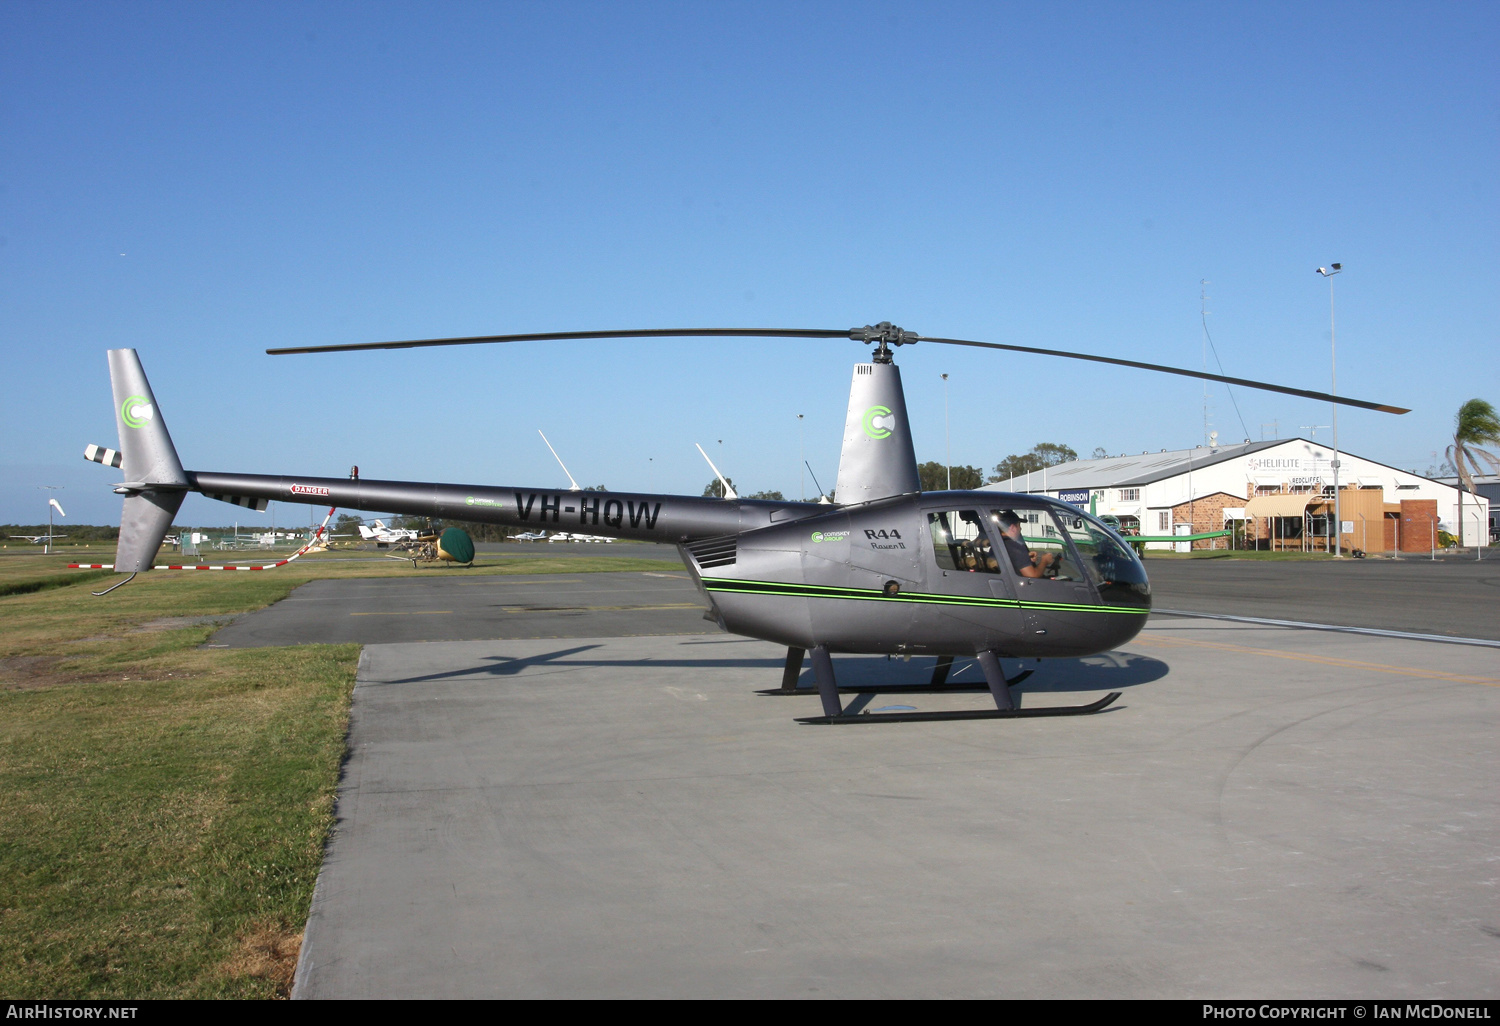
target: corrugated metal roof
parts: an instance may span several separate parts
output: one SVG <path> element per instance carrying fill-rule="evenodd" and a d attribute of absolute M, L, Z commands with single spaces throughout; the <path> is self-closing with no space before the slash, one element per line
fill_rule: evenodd
<path fill-rule="evenodd" d="M 1182 473 L 1299 440 L 1278 439 L 1269 441 L 1223 445 L 1213 449 L 1202 447 L 1164 452 L 1073 461 L 1048 468 L 1045 473 L 1045 488 L 1080 488 L 1101 489 L 1147 485 Z M 984 487 L 989 489 L 1008 491 L 1042 490 L 1044 472 L 1038 471 L 1030 475 L 1023 475 Z"/>

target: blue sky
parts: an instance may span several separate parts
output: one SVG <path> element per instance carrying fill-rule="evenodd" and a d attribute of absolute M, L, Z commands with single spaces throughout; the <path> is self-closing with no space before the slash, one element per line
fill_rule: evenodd
<path fill-rule="evenodd" d="M 1341 412 L 1343 449 L 1424 471 L 1466 398 L 1500 399 L 1497 352 L 1500 8 L 1493 4 L 501 4 L 78 4 L 13 0 L 0 7 L 0 333 L 4 352 L 0 521 L 35 522 L 46 514 L 41 484 L 58 484 L 73 521 L 118 522 L 112 473 L 81 461 L 83 445 L 116 443 L 104 350 L 137 347 L 184 462 L 190 469 L 379 477 L 552 486 L 566 483 L 536 432 L 543 428 L 582 483 L 698 494 L 711 475 L 692 445 L 701 441 L 742 488 L 799 492 L 799 412 L 809 461 L 827 487 L 834 480 L 850 367 L 865 351 L 851 342 L 593 342 L 273 359 L 264 348 L 484 333 L 687 325 L 844 327 L 886 319 L 926 334 L 1085 351 L 1197 368 L 1204 357 L 1199 282 L 1207 278 L 1209 324 L 1226 373 L 1321 389 L 1329 387 L 1329 290 L 1313 269 L 1337 260 L 1339 392 L 1414 408 L 1407 417 Z M 1129 453 L 1203 441 L 1203 388 L 1196 382 L 1061 361 L 920 346 L 899 353 L 919 459 L 944 460 L 944 372 L 948 372 L 953 462 L 987 467 L 1042 440 Z M 1210 421 L 1223 440 L 1329 424 L 1327 405 L 1266 393 L 1211 387 Z M 256 516 L 192 496 L 178 522 L 218 524 Z"/>

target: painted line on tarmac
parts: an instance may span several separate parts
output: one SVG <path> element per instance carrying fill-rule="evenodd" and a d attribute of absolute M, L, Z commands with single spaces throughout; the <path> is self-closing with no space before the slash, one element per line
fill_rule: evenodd
<path fill-rule="evenodd" d="M 1313 664 L 1361 670 L 1442 681 L 1500 687 L 1500 679 L 1451 673 L 1433 670 L 1301 654 L 1282 651 L 1175 637 L 1168 638 L 1142 633 L 1131 644 L 1158 645 L 1169 647 L 1191 647 L 1263 657 L 1279 658 Z"/>
<path fill-rule="evenodd" d="M 1391 630 L 1273 619 L 1221 614 L 1153 608 L 1152 613 L 1192 618 L 1203 618 L 1290 628 L 1361 634 L 1398 639 L 1500 648 L 1500 641 L 1397 631 Z"/>

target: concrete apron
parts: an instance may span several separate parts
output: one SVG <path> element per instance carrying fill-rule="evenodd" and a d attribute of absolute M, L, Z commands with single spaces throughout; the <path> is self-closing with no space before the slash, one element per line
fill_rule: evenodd
<path fill-rule="evenodd" d="M 561 639 L 368 646 L 361 664 L 336 828 L 313 902 L 294 997 L 1472 997 L 1493 994 L 1500 979 L 1500 830 L 1494 774 L 1500 667 L 1488 649 L 1181 619 L 1155 621 L 1123 652 L 1080 661 L 1047 661 L 1021 689 L 1026 705 L 1083 703 L 1110 689 L 1126 692 L 1112 710 L 1082 718 L 814 727 L 791 722 L 818 711 L 818 699 L 757 696 L 779 684 L 782 649 L 728 636 Z M 932 660 L 836 659 L 842 683 L 924 682 Z M 865 707 L 984 708 L 987 694 L 872 698 Z M 979 679 L 974 666 L 960 661 L 955 679 Z"/>

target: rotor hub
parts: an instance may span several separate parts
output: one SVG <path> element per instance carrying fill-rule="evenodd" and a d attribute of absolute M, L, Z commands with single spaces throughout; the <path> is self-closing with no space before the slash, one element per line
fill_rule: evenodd
<path fill-rule="evenodd" d="M 919 334 L 907 331 L 886 320 L 874 325 L 867 325 L 861 328 L 853 328 L 848 332 L 851 340 L 878 345 L 872 356 L 873 362 L 887 364 L 892 363 L 892 353 L 890 347 L 913 344 L 919 341 Z"/>

